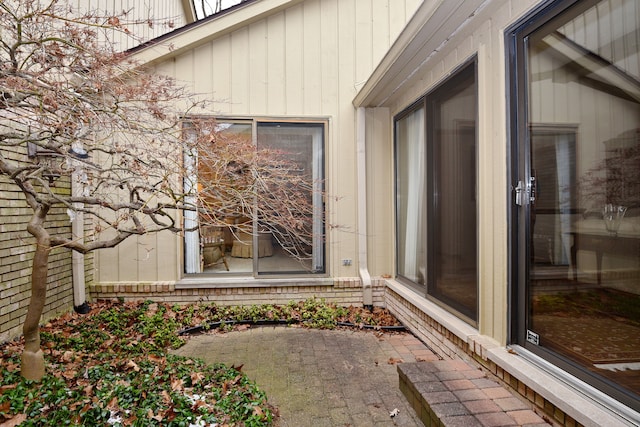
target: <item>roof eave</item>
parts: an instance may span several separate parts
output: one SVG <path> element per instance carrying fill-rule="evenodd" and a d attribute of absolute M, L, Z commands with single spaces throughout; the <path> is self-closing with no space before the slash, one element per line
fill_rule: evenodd
<path fill-rule="evenodd" d="M 421 75 L 420 71 L 425 69 L 432 64 L 434 58 L 447 40 L 451 39 L 481 8 L 492 0 L 438 0 L 436 1 L 426 1 L 420 6 L 369 78 L 358 92 L 353 101 L 354 107 L 378 107 L 389 106 L 399 95 L 402 89 L 410 86 Z"/>
<path fill-rule="evenodd" d="M 262 0 L 251 2 L 244 2 L 227 10 L 199 21 L 194 22 L 176 30 L 145 43 L 128 51 L 132 58 L 142 64 L 152 64 L 164 61 L 216 38 L 234 31 L 294 5 L 305 0 Z"/>

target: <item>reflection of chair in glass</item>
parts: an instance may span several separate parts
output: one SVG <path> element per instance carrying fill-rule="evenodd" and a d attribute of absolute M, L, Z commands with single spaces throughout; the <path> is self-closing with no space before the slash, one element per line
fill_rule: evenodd
<path fill-rule="evenodd" d="M 204 226 L 201 230 L 201 239 L 203 263 L 203 268 L 207 268 L 218 264 L 223 263 L 227 271 L 229 271 L 229 267 L 225 255 L 225 248 L 224 235 L 222 229 L 219 227 Z"/>

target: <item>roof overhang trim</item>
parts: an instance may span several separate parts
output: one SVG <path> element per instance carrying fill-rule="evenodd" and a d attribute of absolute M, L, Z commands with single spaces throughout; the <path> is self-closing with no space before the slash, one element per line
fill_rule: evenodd
<path fill-rule="evenodd" d="M 403 89 L 410 86 L 416 79 L 420 78 L 421 71 L 431 66 L 434 57 L 450 39 L 463 30 L 469 20 L 483 9 L 492 0 L 442 0 L 430 1 L 426 0 L 417 10 L 414 15 L 400 34 L 385 56 L 359 91 L 353 101 L 354 107 L 388 107 Z"/>
<path fill-rule="evenodd" d="M 141 64 L 152 64 L 164 61 L 231 32 L 249 25 L 254 22 L 258 21 L 304 1 L 305 0 L 262 0 L 253 2 L 241 3 L 227 13 L 223 13 L 218 16 L 214 15 L 208 19 L 195 22 L 187 26 L 153 40 L 130 51 L 130 55 Z"/>

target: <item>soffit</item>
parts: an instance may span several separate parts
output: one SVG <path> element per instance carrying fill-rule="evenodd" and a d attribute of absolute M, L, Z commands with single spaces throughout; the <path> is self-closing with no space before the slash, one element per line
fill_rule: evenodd
<path fill-rule="evenodd" d="M 403 88 L 410 87 L 420 76 L 422 71 L 433 65 L 431 59 L 441 50 L 446 42 L 463 30 L 468 22 L 489 0 L 439 0 L 433 1 L 425 0 L 416 12 L 370 77 L 357 94 L 353 101 L 354 107 L 378 107 L 389 106 L 397 96 L 401 95 Z"/>
<path fill-rule="evenodd" d="M 222 13 L 193 23 L 130 50 L 129 54 L 136 60 L 144 64 L 151 64 L 163 61 L 217 38 L 270 16 L 301 2 L 305 0 L 261 0 L 239 4 L 232 8 L 228 9 L 228 13 Z"/>

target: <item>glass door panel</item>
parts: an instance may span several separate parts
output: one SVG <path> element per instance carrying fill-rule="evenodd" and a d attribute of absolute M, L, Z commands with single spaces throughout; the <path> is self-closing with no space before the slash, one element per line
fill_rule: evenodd
<path fill-rule="evenodd" d="M 433 205 L 429 233 L 432 237 L 431 246 L 430 279 L 428 289 L 429 295 L 458 311 L 475 323 L 477 319 L 477 258 L 476 156 L 476 112 L 477 101 L 474 63 L 464 69 L 438 89 L 428 99 L 429 110 L 427 127 L 429 131 L 428 158 L 432 159 L 432 178 L 428 184 L 430 199 Z"/>
<path fill-rule="evenodd" d="M 258 248 L 257 253 L 258 274 L 324 273 L 325 269 L 324 254 L 324 206 L 323 183 L 324 179 L 323 154 L 324 123 L 258 123 L 257 132 L 257 150 L 269 150 L 280 154 L 284 160 L 283 167 L 289 168 L 283 177 L 288 181 L 287 186 L 278 186 L 274 193 L 267 185 L 258 199 L 258 209 L 264 216 L 257 219 L 257 232 L 254 238 L 254 247 Z M 287 216 L 283 215 L 286 208 Z"/>
<path fill-rule="evenodd" d="M 243 207 L 247 200 L 236 199 L 234 195 L 242 192 L 242 180 L 229 179 L 229 175 L 237 172 L 234 163 L 239 158 L 234 152 L 242 147 L 246 150 L 252 150 L 252 122 L 227 122 L 221 121 L 215 123 L 216 139 L 211 141 L 211 150 L 202 150 L 198 153 L 197 170 L 197 183 L 200 203 L 204 211 L 199 214 L 198 223 L 200 272 L 210 274 L 230 274 L 253 275 L 252 257 L 241 256 L 250 246 L 253 226 L 250 211 Z M 219 179 L 222 174 L 227 178 Z M 215 148 L 212 144 L 219 144 Z"/>
<path fill-rule="evenodd" d="M 636 42 L 629 44 L 629 40 L 640 40 L 639 20 L 617 20 L 633 2 L 603 2 L 590 7 L 582 6 L 558 16 L 525 38 L 528 101 L 527 110 L 531 196 L 528 229 L 527 346 L 538 348 L 576 368 L 578 373 L 594 384 L 620 390 L 619 395 L 637 407 L 640 388 L 640 58 Z"/>
<path fill-rule="evenodd" d="M 397 264 L 398 274 L 411 282 L 421 286 L 426 294 L 426 248 L 427 244 L 426 231 L 427 224 L 426 193 L 426 171 L 425 108 L 419 108 L 396 121 L 396 200 L 397 222 Z"/>

